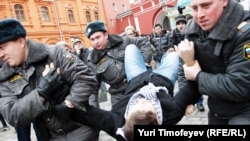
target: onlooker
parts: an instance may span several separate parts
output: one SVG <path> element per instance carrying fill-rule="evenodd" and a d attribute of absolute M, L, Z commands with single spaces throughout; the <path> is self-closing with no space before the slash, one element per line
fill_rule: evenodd
<path fill-rule="evenodd" d="M 125 34 L 129 37 L 138 37 L 139 36 L 138 31 L 136 31 L 134 27 L 130 25 L 129 27 L 128 25 L 125 29 Z"/>
<path fill-rule="evenodd" d="M 90 94 L 97 94 L 98 90 L 98 83 L 93 71 L 86 66 L 82 61 L 72 54 L 64 49 L 60 46 L 47 46 L 42 43 L 38 43 L 26 38 L 26 31 L 20 22 L 15 19 L 4 19 L 0 21 L 0 59 L 5 62 L 2 66 L 0 72 L 0 89 L 1 93 L 0 104 L 0 111 L 8 123 L 13 126 L 19 128 L 26 127 L 32 123 L 37 127 L 39 135 L 39 139 L 44 140 L 51 140 L 55 141 L 60 140 L 66 140 L 70 139 L 79 141 L 94 140 L 98 138 L 99 132 L 96 130 L 84 125 L 74 122 L 71 118 L 70 113 L 73 109 L 77 109 L 81 111 L 85 111 L 85 103 L 88 103 L 88 98 Z"/>
<path fill-rule="evenodd" d="M 185 64 L 183 66 L 185 76 L 188 81 L 177 93 L 176 96 L 183 97 L 189 94 L 198 95 L 207 95 L 209 111 L 208 116 L 208 124 L 250 124 L 250 91 L 249 87 L 250 83 L 250 63 L 249 59 L 250 39 L 250 28 L 249 24 L 250 20 L 250 11 L 244 11 L 242 6 L 234 0 L 191 0 L 190 6 L 191 6 L 193 13 L 193 19 L 184 27 L 183 34 L 185 35 L 186 39 L 179 44 L 176 48 Z"/>
<path fill-rule="evenodd" d="M 90 62 L 94 67 L 96 71 L 97 79 L 98 77 L 99 82 L 104 82 L 110 85 L 109 90 L 110 95 L 111 93 L 111 101 L 112 105 L 119 101 L 123 95 L 127 84 L 127 81 L 125 76 L 124 63 L 124 55 L 126 46 L 133 44 L 137 46 L 141 50 L 143 54 L 145 64 L 149 66 L 152 56 L 152 52 L 149 41 L 145 38 L 138 37 L 136 38 L 130 38 L 126 36 L 122 37 L 118 35 L 108 34 L 103 22 L 101 21 L 96 21 L 88 24 L 85 31 L 86 35 L 90 40 L 92 44 L 93 49 L 90 54 Z"/>
<path fill-rule="evenodd" d="M 73 54 L 74 54 L 80 58 L 85 64 L 88 64 L 88 59 L 89 49 L 84 46 L 84 44 L 80 39 L 76 38 L 73 42 L 73 47 L 74 51 Z"/>
<path fill-rule="evenodd" d="M 174 47 L 172 46 L 170 46 L 169 41 L 169 35 L 166 31 L 165 29 L 164 31 L 161 24 L 156 24 L 154 27 L 154 33 L 152 37 L 151 35 L 150 42 L 154 47 L 155 49 L 155 51 L 153 55 L 153 59 L 156 63 L 158 67 L 159 64 L 162 56 L 170 47 Z"/>
<path fill-rule="evenodd" d="M 176 24 L 176 28 L 173 30 L 172 31 L 170 35 L 170 39 L 171 43 L 170 41 L 171 46 L 176 45 L 178 45 L 183 39 L 184 41 L 184 35 L 181 34 L 181 32 L 186 25 L 187 22 L 186 19 L 185 15 L 178 15 L 175 19 Z"/>

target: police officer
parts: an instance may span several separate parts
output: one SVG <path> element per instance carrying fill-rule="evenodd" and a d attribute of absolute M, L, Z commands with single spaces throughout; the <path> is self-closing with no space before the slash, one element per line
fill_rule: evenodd
<path fill-rule="evenodd" d="M 90 62 L 96 69 L 96 73 L 97 77 L 100 82 L 102 81 L 110 85 L 109 90 L 110 95 L 111 93 L 111 101 L 112 105 L 116 103 L 120 99 L 123 94 L 127 84 L 125 75 L 124 64 L 124 55 L 126 46 L 132 44 L 138 47 L 142 51 L 144 59 L 145 64 L 149 65 L 151 60 L 152 54 L 152 50 L 149 41 L 145 38 L 140 37 L 136 38 L 122 37 L 117 35 L 109 34 L 108 33 L 102 21 L 95 21 L 88 24 L 85 31 L 86 36 L 90 39 L 91 43 L 92 43 L 93 49 L 90 54 Z"/>
<path fill-rule="evenodd" d="M 196 95 L 202 94 L 208 96 L 208 105 L 209 109 L 208 118 L 208 124 L 250 124 L 250 78 L 250 58 L 249 54 L 250 44 L 250 15 L 249 11 L 244 11 L 242 6 L 234 0 L 191 0 L 190 6 L 191 5 L 193 12 L 193 20 L 187 23 L 187 24 L 183 31 L 187 39 L 179 44 L 176 48 L 184 62 L 183 68 L 186 79 L 189 80 L 183 88 L 180 88 L 176 96 L 186 98 L 188 99 L 187 95 L 191 94 Z"/>
<path fill-rule="evenodd" d="M 0 58 L 4 63 L 0 71 L 0 89 L 1 93 L 0 104 L 0 113 L 2 113 L 5 119 L 14 127 L 24 127 L 28 125 L 32 122 L 38 128 L 38 132 L 43 140 L 68 140 L 87 141 L 97 139 L 99 132 L 87 126 L 76 123 L 72 120 L 71 121 L 70 113 L 74 108 L 84 112 L 85 108 L 85 103 L 88 102 L 88 98 L 90 94 L 97 94 L 98 84 L 94 74 L 82 61 L 72 54 L 59 46 L 51 46 L 49 47 L 44 44 L 35 42 L 26 38 L 26 31 L 19 21 L 15 19 L 4 19 L 0 21 Z"/>

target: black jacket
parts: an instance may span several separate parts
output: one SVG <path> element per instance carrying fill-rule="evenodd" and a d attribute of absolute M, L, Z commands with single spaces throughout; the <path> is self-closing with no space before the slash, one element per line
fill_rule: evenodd
<path fill-rule="evenodd" d="M 229 1 L 228 7 L 225 7 L 224 12 L 217 24 L 209 34 L 201 30 L 194 20 L 188 22 L 183 32 L 189 40 L 194 42 L 195 50 L 195 58 L 199 63 L 202 70 L 197 77 L 197 82 L 188 81 L 186 86 L 182 87 L 177 94 L 181 96 L 191 93 L 198 95 L 199 93 L 208 96 L 208 106 L 211 113 L 224 117 L 230 117 L 250 109 L 250 88 L 249 90 L 250 82 L 250 57 L 246 57 L 246 49 L 250 49 L 250 28 L 249 24 L 250 20 L 250 11 L 244 12 L 241 5 L 233 1 Z M 245 25 L 244 20 L 249 23 Z"/>
<path fill-rule="evenodd" d="M 192 97 L 192 95 L 187 95 L 183 97 L 177 97 L 177 99 L 173 100 L 172 97 L 173 90 L 173 86 L 169 79 L 166 78 L 157 74 L 153 74 L 149 69 L 148 71 L 141 74 L 133 79 L 128 83 L 125 95 L 118 103 L 114 105 L 111 111 L 108 111 L 96 108 L 92 106 L 87 106 L 87 112 L 80 112 L 76 111 L 72 113 L 75 121 L 92 126 L 94 128 L 102 130 L 106 132 L 120 141 L 124 140 L 120 135 L 116 135 L 117 129 L 123 127 L 125 123 L 124 114 L 126 110 L 127 105 L 131 96 L 135 93 L 142 87 L 150 82 L 157 86 L 164 86 L 169 90 L 170 94 L 168 94 L 164 91 L 160 91 L 157 95 L 160 101 L 163 113 L 163 125 L 173 125 L 180 121 L 184 113 L 188 101 L 182 99 L 189 99 L 186 97 Z"/>

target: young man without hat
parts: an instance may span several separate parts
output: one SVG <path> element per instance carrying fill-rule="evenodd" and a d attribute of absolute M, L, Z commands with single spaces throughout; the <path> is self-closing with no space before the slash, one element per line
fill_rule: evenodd
<path fill-rule="evenodd" d="M 162 25 L 157 23 L 157 24 L 154 25 L 153 30 L 153 34 L 154 35 L 150 36 L 150 42 L 154 48 L 154 51 L 151 64 L 156 64 L 156 67 L 160 65 L 161 58 L 169 48 L 173 48 L 173 45 L 172 47 L 169 41 L 169 33 L 165 30 L 163 29 Z M 154 66 L 153 68 L 155 68 Z"/>
<path fill-rule="evenodd" d="M 77 109 L 82 112 L 86 109 L 84 105 L 88 100 L 89 94 L 97 94 L 98 87 L 98 83 L 93 72 L 78 58 L 60 46 L 48 46 L 42 43 L 38 43 L 29 39 L 26 39 L 26 31 L 20 22 L 14 18 L 0 20 L 0 58 L 4 63 L 0 71 L 0 89 L 1 93 L 0 104 L 0 111 L 8 123 L 17 128 L 26 126 L 32 123 L 37 127 L 40 139 L 44 141 L 51 140 L 55 141 L 68 140 L 86 141 L 93 140 L 98 138 L 99 131 L 72 121 L 70 115 L 71 109 Z"/>
<path fill-rule="evenodd" d="M 101 21 L 95 21 L 88 24 L 84 32 L 91 42 L 93 49 L 90 54 L 90 63 L 96 71 L 96 75 L 99 81 L 100 82 L 104 82 L 110 85 L 109 90 L 110 95 L 111 93 L 111 101 L 112 105 L 119 101 L 123 95 L 126 87 L 127 86 L 127 82 L 125 74 L 124 63 L 125 48 L 129 45 L 133 45 L 139 48 L 143 54 L 144 62 L 149 66 L 151 60 L 152 54 L 152 50 L 149 41 L 145 38 L 137 37 L 139 38 L 130 38 L 126 36 L 124 37 L 118 36 L 120 35 L 109 34 L 105 27 L 104 23 Z"/>

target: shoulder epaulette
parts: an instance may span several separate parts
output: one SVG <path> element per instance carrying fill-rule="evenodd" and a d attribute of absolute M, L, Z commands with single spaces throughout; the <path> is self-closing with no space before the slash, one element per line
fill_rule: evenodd
<path fill-rule="evenodd" d="M 250 23 L 245 21 L 244 21 L 240 23 L 237 28 L 240 32 L 244 32 L 250 29 Z"/>

